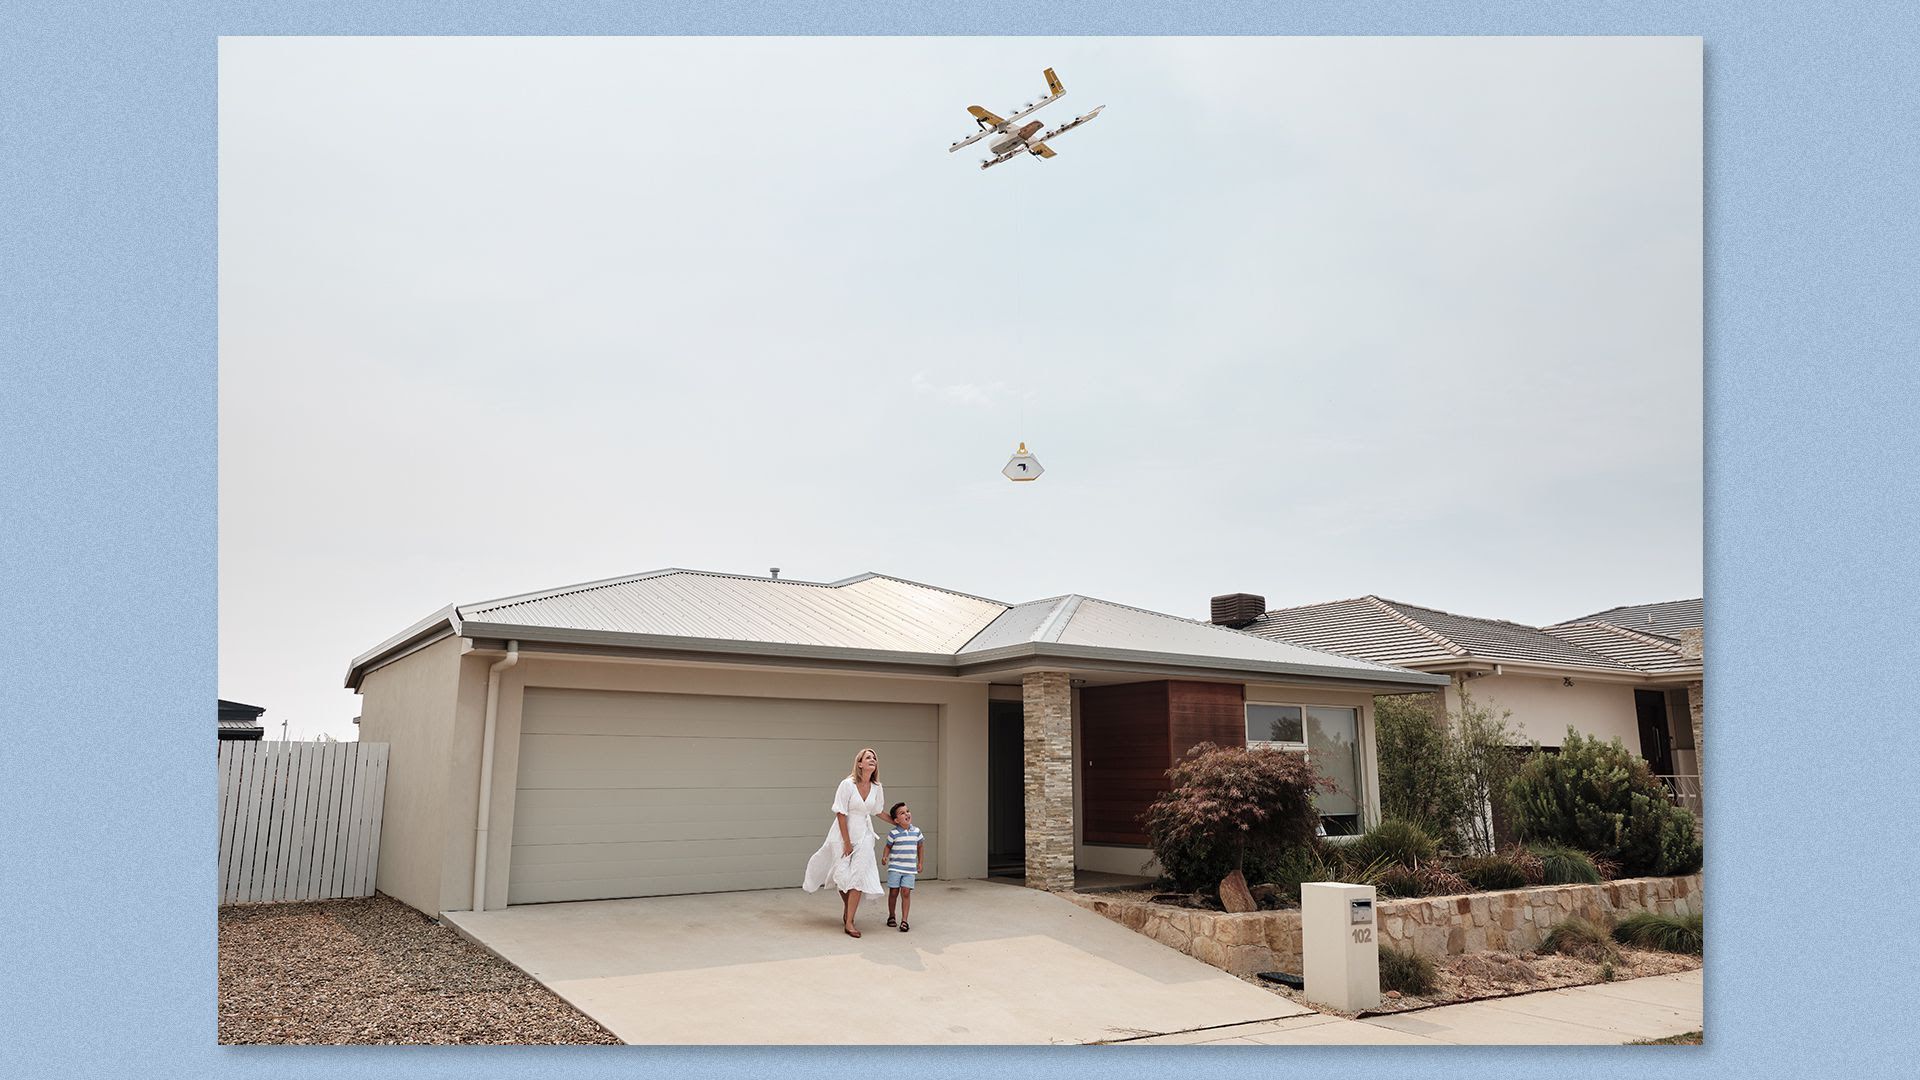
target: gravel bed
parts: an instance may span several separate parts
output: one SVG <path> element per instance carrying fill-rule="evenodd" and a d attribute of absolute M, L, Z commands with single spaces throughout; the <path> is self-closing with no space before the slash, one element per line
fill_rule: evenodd
<path fill-rule="evenodd" d="M 609 1032 L 518 970 L 460 937 L 455 931 L 382 894 L 368 899 L 225 907 L 218 912 L 218 1041 L 224 1044 L 558 1044 L 619 1043 Z"/>
<path fill-rule="evenodd" d="M 1434 993 L 1425 997 L 1383 995 L 1380 1004 L 1365 1015 L 1400 1012 L 1537 991 L 1631 979 L 1696 969 L 1703 966 L 1700 957 L 1620 946 L 1612 962 L 1612 979 L 1606 979 L 1599 963 L 1560 954 L 1481 952 L 1450 956 L 1437 965 Z M 1344 1013 L 1307 1001 L 1301 991 L 1248 976 L 1244 980 L 1319 1011 L 1351 1017 L 1360 1014 Z"/>

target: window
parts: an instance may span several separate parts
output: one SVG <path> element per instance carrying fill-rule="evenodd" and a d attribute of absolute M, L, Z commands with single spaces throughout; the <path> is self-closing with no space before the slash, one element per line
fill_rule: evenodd
<path fill-rule="evenodd" d="M 1301 749 L 1306 747 L 1301 707 L 1296 706 L 1256 704 L 1250 703 L 1246 705 L 1246 740 L 1249 745 L 1269 745 L 1281 748 Z"/>
<path fill-rule="evenodd" d="M 1307 707 L 1307 743 L 1310 760 L 1318 774 L 1335 782 L 1335 790 L 1316 793 L 1315 802 L 1327 835 L 1352 835 L 1361 831 L 1360 776 L 1357 710 L 1351 707 Z"/>
<path fill-rule="evenodd" d="M 1329 836 L 1353 835 L 1362 831 L 1361 767 L 1359 758 L 1358 709 L 1351 707 L 1308 706 L 1248 703 L 1245 711 L 1247 745 L 1297 752 L 1305 751 L 1318 774 L 1334 782 L 1335 790 L 1316 793 L 1315 804 L 1320 813 L 1322 831 Z"/>

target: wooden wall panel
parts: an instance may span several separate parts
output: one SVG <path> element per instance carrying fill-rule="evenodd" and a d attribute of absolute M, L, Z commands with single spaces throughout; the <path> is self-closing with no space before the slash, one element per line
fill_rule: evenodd
<path fill-rule="evenodd" d="M 1245 689 L 1243 685 L 1193 682 L 1168 682 L 1170 746 L 1173 761 L 1177 761 L 1196 745 L 1207 741 L 1220 746 L 1245 746 Z"/>

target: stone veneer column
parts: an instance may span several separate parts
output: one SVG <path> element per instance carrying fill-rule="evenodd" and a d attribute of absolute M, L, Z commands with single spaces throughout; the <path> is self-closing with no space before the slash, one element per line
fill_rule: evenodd
<path fill-rule="evenodd" d="M 1065 672 L 1048 671 L 1025 674 L 1023 681 L 1025 808 L 1025 879 L 1028 886 L 1051 891 L 1068 891 L 1074 887 L 1074 831 L 1071 708 L 1070 678 Z"/>

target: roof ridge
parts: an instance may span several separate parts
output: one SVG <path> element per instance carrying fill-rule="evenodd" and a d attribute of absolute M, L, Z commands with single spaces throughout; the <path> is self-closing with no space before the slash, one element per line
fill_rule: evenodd
<path fill-rule="evenodd" d="M 1574 625 L 1590 622 L 1609 621 L 1600 617 L 1617 612 L 1637 609 L 1665 607 L 1675 605 L 1700 603 L 1704 609 L 1704 596 L 1662 601 L 1618 605 L 1581 616 L 1551 624 L 1555 626 Z"/>
<path fill-rule="evenodd" d="M 876 571 L 867 571 L 853 577 L 832 583 L 831 587 L 854 584 L 869 579 L 878 578 L 927 589 L 995 605 L 1008 609 L 1022 605 L 1012 604 L 999 600 L 968 593 Z"/>
<path fill-rule="evenodd" d="M 1389 616 L 1431 640 L 1455 656 L 1464 657 L 1471 655 L 1468 650 L 1444 635 L 1399 610 L 1397 603 L 1375 595 L 1370 594 L 1362 598 Z M 1425 610 L 1437 611 L 1442 614 L 1452 614 L 1439 609 L 1419 608 Z M 1413 608 L 1417 605 L 1406 605 Z"/>
<path fill-rule="evenodd" d="M 1175 620 L 1218 631 L 1250 637 L 1271 644 L 1279 644 L 1315 653 L 1346 662 L 1355 663 L 1393 670 L 1408 670 L 1402 667 L 1303 644 L 1291 640 L 1272 638 L 1244 629 L 1226 626 L 1207 620 L 1200 620 L 1125 604 L 1090 596 L 1080 598 L 1122 609 Z"/>
<path fill-rule="evenodd" d="M 1311 608 L 1329 607 L 1338 604 L 1354 603 L 1363 601 L 1368 598 L 1363 596 L 1337 600 L 1294 605 L 1289 607 L 1272 609 L 1263 613 L 1261 618 L 1276 615 L 1305 610 Z"/>
<path fill-rule="evenodd" d="M 1684 655 L 1684 649 L 1679 642 L 1666 636 L 1648 633 L 1604 620 L 1590 620 L 1590 621 L 1573 625 L 1591 625 L 1603 627 L 1662 649 L 1673 652 L 1678 655 Z"/>

